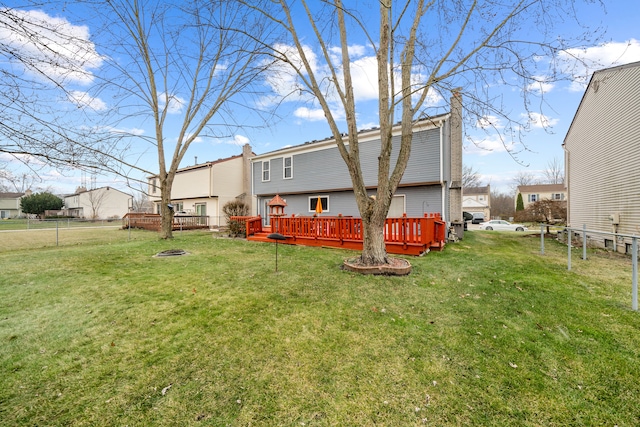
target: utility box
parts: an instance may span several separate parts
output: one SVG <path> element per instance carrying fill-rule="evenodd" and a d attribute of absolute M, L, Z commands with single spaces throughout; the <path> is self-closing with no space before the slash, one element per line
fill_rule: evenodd
<path fill-rule="evenodd" d="M 456 235 L 458 239 L 462 240 L 464 235 L 464 225 L 465 225 L 464 221 L 460 222 L 451 221 L 451 227 L 453 227 Z"/>
<path fill-rule="evenodd" d="M 620 213 L 616 212 L 610 215 L 609 214 L 609 219 L 613 225 L 619 225 L 620 223 Z"/>

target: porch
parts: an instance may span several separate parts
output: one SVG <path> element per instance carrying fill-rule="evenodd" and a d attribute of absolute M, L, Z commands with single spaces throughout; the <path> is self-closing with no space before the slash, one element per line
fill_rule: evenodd
<path fill-rule="evenodd" d="M 310 246 L 333 247 L 356 250 L 362 250 L 363 244 L 363 231 L 361 218 L 335 216 L 317 217 L 289 216 L 291 217 L 279 216 L 271 217 L 271 227 L 262 227 L 262 217 L 258 216 L 249 217 L 232 217 L 232 220 L 245 221 L 247 240 L 267 242 L 274 242 L 267 237 L 270 233 L 279 233 L 287 238 L 280 243 Z M 438 213 L 425 213 L 423 217 L 411 218 L 404 216 L 400 218 L 387 218 L 383 231 L 387 253 L 420 256 L 432 250 L 440 250 L 444 247 L 446 239 L 446 224 Z"/>

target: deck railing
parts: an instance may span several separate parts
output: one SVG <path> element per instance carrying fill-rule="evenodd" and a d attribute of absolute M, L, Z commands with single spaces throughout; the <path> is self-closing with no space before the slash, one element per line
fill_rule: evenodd
<path fill-rule="evenodd" d="M 284 216 L 280 217 L 272 217 L 270 231 L 284 235 L 291 243 L 317 246 L 321 245 L 360 248 L 363 241 L 363 228 L 361 218 L 337 216 L 305 217 L 301 216 Z M 439 213 L 430 213 L 420 217 L 414 217 L 388 218 L 385 222 L 383 232 L 388 251 L 395 253 L 409 253 L 415 255 L 426 252 L 434 248 L 443 248 L 446 238 L 446 226 Z M 235 217 L 231 219 L 245 220 L 248 239 L 262 232 L 262 218 L 258 217 Z"/>
<path fill-rule="evenodd" d="M 159 214 L 137 213 L 127 213 L 122 220 L 123 228 L 140 228 L 155 231 L 159 231 L 161 227 L 161 217 Z M 174 216 L 173 221 L 173 230 L 202 229 L 209 229 L 209 216 Z"/>

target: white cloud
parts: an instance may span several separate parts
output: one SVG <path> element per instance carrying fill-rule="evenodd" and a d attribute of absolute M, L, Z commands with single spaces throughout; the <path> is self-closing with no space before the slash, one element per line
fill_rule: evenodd
<path fill-rule="evenodd" d="M 225 144 L 237 146 L 242 146 L 248 143 L 250 143 L 250 139 L 247 137 L 243 135 L 235 135 L 231 138 L 225 138 L 227 139 L 218 138 L 214 139 L 214 143 L 217 144 Z"/>
<path fill-rule="evenodd" d="M 492 115 L 488 115 L 480 118 L 476 121 L 476 127 L 485 130 L 490 129 L 488 130 L 497 129 L 503 129 L 504 127 L 499 117 Z"/>
<path fill-rule="evenodd" d="M 554 84 L 547 81 L 547 79 L 543 76 L 531 76 L 535 81 L 527 86 L 527 90 L 543 94 L 550 92 L 554 88 Z"/>
<path fill-rule="evenodd" d="M 164 92 L 158 95 L 158 100 L 160 108 L 165 108 L 168 99 L 168 103 L 167 112 L 170 114 L 179 114 L 181 113 L 186 102 L 184 99 L 176 95 L 168 94 Z"/>
<path fill-rule="evenodd" d="M 570 89 L 574 91 L 583 91 L 593 72 L 605 68 L 640 61 L 640 41 L 633 39 L 623 42 L 611 42 L 585 48 L 577 49 L 569 49 L 560 53 L 559 58 L 563 63 L 563 69 L 564 73 L 569 74 L 574 79 Z"/>
<path fill-rule="evenodd" d="M 534 112 L 529 112 L 531 113 L 521 115 L 524 119 L 528 119 L 528 121 L 533 128 L 547 128 L 552 127 L 558 123 L 559 119 L 552 119 L 543 114 Z"/>
<path fill-rule="evenodd" d="M 67 83 L 87 84 L 93 81 L 94 77 L 91 71 L 100 67 L 103 62 L 103 57 L 96 52 L 94 43 L 90 41 L 90 35 L 88 27 L 74 25 L 65 19 L 48 15 L 42 11 L 34 10 L 27 11 L 5 8 L 0 16 L 0 39 L 7 47 L 23 57 L 23 61 L 13 61 L 18 65 L 32 73 L 47 77 L 63 85 Z"/>
<path fill-rule="evenodd" d="M 91 97 L 87 92 L 81 91 L 70 91 L 67 96 L 69 100 L 80 108 L 89 108 L 95 111 L 103 111 L 107 109 L 107 105 L 99 98 Z"/>
<path fill-rule="evenodd" d="M 300 107 L 293 112 L 294 116 L 300 118 L 305 119 L 311 121 L 316 121 L 325 120 L 325 116 L 322 109 L 310 109 L 306 107 Z"/>
<path fill-rule="evenodd" d="M 481 139 L 468 140 L 464 145 L 464 154 L 484 156 L 491 154 L 510 151 L 514 151 L 516 145 L 512 142 L 507 142 L 502 140 L 499 134 L 493 134 Z"/>

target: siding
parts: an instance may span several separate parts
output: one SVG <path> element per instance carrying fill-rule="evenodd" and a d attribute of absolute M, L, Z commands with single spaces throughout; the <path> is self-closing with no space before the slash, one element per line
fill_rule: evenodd
<path fill-rule="evenodd" d="M 613 231 L 608 216 L 619 211 L 621 223 L 617 231 L 624 234 L 640 234 L 640 124 L 638 117 L 640 90 L 640 62 L 629 66 L 618 67 L 595 73 L 588 87 L 565 140 L 569 205 L 569 222 L 572 227 L 581 227 L 585 223 L 588 229 Z"/>
<path fill-rule="evenodd" d="M 262 161 L 253 162 L 254 194 L 285 194 L 293 192 L 314 192 L 326 190 L 351 188 L 351 179 L 346 166 L 336 146 L 327 149 L 301 153 L 293 155 L 293 179 L 283 179 L 283 157 L 272 157 L 270 161 L 270 181 L 262 183 Z M 404 176 L 400 184 L 432 182 L 437 182 L 440 178 L 440 128 L 414 132 L 412 143 L 412 152 Z M 377 171 L 380 140 L 362 142 L 360 145 L 361 163 L 366 186 L 377 186 Z M 392 166 L 397 158 L 400 141 L 399 136 L 393 138 Z"/>

